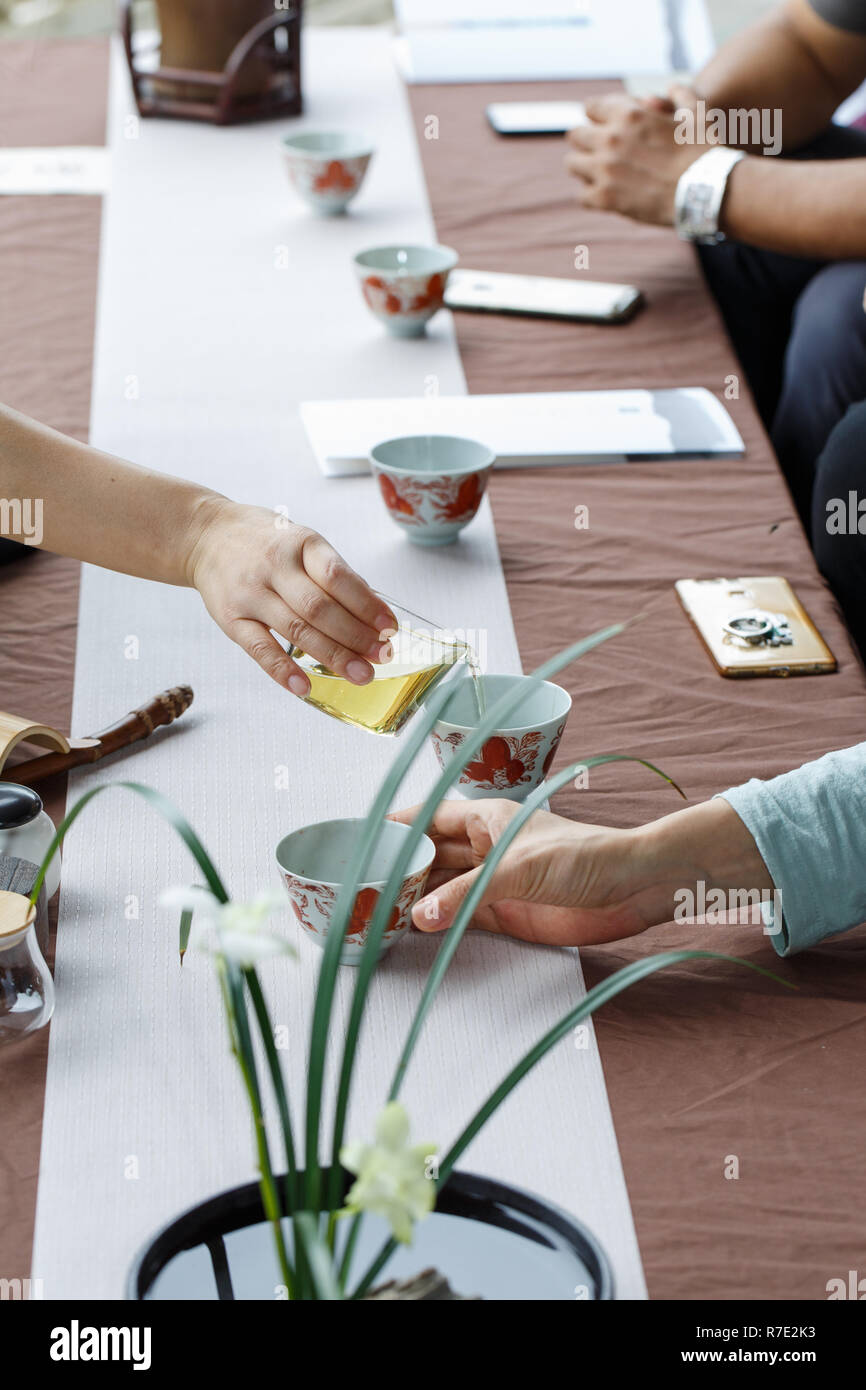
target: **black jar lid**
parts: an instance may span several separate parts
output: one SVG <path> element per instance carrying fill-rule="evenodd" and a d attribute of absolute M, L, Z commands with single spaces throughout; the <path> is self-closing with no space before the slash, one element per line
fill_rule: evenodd
<path fill-rule="evenodd" d="M 0 830 L 17 828 L 26 825 L 35 819 L 44 808 L 41 799 L 35 790 L 18 784 L 0 781 Z"/>

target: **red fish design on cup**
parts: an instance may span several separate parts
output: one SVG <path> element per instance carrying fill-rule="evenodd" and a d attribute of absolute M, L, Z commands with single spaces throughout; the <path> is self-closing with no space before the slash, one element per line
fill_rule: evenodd
<path fill-rule="evenodd" d="M 435 306 L 437 310 L 443 303 L 445 288 L 445 279 L 440 273 L 434 273 L 428 279 L 426 289 L 413 297 L 409 305 L 409 309 L 415 312 Z"/>
<path fill-rule="evenodd" d="M 291 183 L 302 198 L 318 211 L 333 213 L 342 211 L 359 191 L 370 160 L 370 154 L 352 155 L 339 155 L 315 157 L 308 150 L 297 150 L 288 145 L 284 150 L 284 159 Z"/>
<path fill-rule="evenodd" d="M 506 790 L 532 781 L 539 749 L 544 737 L 540 731 L 532 731 L 518 737 L 497 734 L 486 741 L 477 759 L 467 764 L 458 780 L 458 785 L 470 785 L 486 790 Z M 433 730 L 434 749 L 441 767 L 446 767 L 441 747 L 442 742 L 450 744 L 456 751 L 464 741 L 464 735 L 453 732 L 443 738 Z M 555 737 L 554 743 L 545 760 L 545 770 L 552 761 L 564 724 Z"/>
<path fill-rule="evenodd" d="M 477 511 L 487 486 L 487 474 L 472 473 L 460 478 L 441 476 L 402 478 L 396 479 L 385 473 L 379 473 L 378 478 L 380 490 L 388 510 L 403 524 L 413 524 L 420 521 L 457 522 L 472 518 Z"/>
<path fill-rule="evenodd" d="M 504 789 L 514 787 L 529 779 L 534 768 L 538 745 L 542 738 L 541 732 L 531 732 L 520 739 L 499 735 L 488 739 L 482 748 L 479 759 L 468 764 L 462 772 L 460 781 L 474 783 L 486 788 Z"/>
<path fill-rule="evenodd" d="M 369 307 L 375 312 L 391 315 L 416 313 L 441 308 L 444 299 L 445 277 L 438 272 L 426 277 L 406 276 L 388 283 L 379 275 L 367 275 L 362 282 L 363 293 Z"/>
<path fill-rule="evenodd" d="M 542 777 L 546 779 L 550 771 L 565 728 L 565 721 L 560 724 L 555 733 L 549 749 L 545 757 L 542 767 Z"/>
<path fill-rule="evenodd" d="M 341 159 L 332 159 L 327 164 L 324 169 L 313 177 L 313 189 L 320 194 L 329 191 L 349 192 L 355 187 L 357 180 L 356 175 L 349 170 Z"/>
<path fill-rule="evenodd" d="M 361 944 L 365 939 L 380 897 L 379 889 L 368 887 L 360 890 L 355 899 L 350 919 L 346 929 L 346 939 Z M 400 907 L 398 901 L 392 910 L 385 928 L 384 936 L 391 934 L 400 924 Z"/>
<path fill-rule="evenodd" d="M 294 913 L 302 927 L 315 936 L 326 934 L 327 926 L 317 926 L 314 918 L 317 914 L 328 923 L 337 901 L 337 892 L 328 885 L 305 882 L 303 886 L 290 874 L 284 873 Z M 380 890 L 366 886 L 357 893 L 346 929 L 344 940 L 360 947 L 364 944 L 380 898 Z M 383 935 L 383 941 L 403 932 L 409 926 L 409 913 L 418 889 L 426 880 L 428 870 L 424 870 L 408 878 L 389 916 Z"/>
<path fill-rule="evenodd" d="M 379 484 L 383 499 L 388 509 L 402 518 L 415 518 L 415 508 L 413 503 L 388 475 L 381 473 L 379 477 Z"/>
<path fill-rule="evenodd" d="M 438 503 L 434 494 L 434 505 L 439 520 L 456 521 L 466 516 L 473 516 L 477 510 L 486 487 L 486 476 L 483 482 L 476 472 L 461 479 L 457 488 L 450 487 L 453 495 L 446 503 Z M 447 484 L 450 480 L 440 479 L 440 484 Z"/>

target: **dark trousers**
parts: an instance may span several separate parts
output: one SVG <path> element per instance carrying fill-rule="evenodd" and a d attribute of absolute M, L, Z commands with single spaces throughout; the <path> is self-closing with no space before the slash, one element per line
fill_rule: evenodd
<path fill-rule="evenodd" d="M 0 537 L 0 565 L 24 558 L 28 553 L 33 554 L 33 547 L 4 537 Z"/>
<path fill-rule="evenodd" d="M 866 400 L 850 406 L 840 423 L 835 426 L 815 466 L 812 499 L 811 525 L 812 545 L 821 572 L 827 579 L 844 612 L 851 633 L 866 661 Z"/>
<path fill-rule="evenodd" d="M 848 408 L 866 398 L 866 261 L 825 262 L 781 255 L 726 241 L 718 246 L 699 248 L 703 270 L 720 309 L 823 573 L 828 578 L 866 657 L 866 535 L 853 537 L 844 547 L 829 546 L 824 520 L 827 500 L 856 490 L 866 498 L 866 414 Z M 816 159 L 866 157 L 866 131 L 834 127 L 794 157 Z M 845 418 L 845 427 L 838 441 L 830 436 Z M 846 551 L 844 574 L 836 549 Z M 860 577 L 855 586 L 848 577 L 848 567 Z M 858 432 L 862 447 L 853 446 Z"/>

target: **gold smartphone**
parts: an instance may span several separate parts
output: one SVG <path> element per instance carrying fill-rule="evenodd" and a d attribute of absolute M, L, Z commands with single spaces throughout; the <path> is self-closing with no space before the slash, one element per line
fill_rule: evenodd
<path fill-rule="evenodd" d="M 688 579 L 678 581 L 675 586 L 679 599 L 701 638 L 716 668 L 724 677 L 780 676 L 827 673 L 837 670 L 836 660 L 786 579 L 776 576 L 702 580 Z"/>

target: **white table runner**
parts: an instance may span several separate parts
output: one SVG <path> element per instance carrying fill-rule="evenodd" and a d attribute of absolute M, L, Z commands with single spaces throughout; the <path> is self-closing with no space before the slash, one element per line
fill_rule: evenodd
<path fill-rule="evenodd" d="M 432 557 L 406 543 L 390 523 L 368 478 L 335 487 L 318 474 L 296 412 L 301 398 L 463 391 L 462 371 L 448 316 L 440 315 L 426 341 L 388 340 L 368 314 L 354 282 L 350 257 L 358 248 L 400 238 L 429 241 L 434 233 L 408 112 L 384 32 L 346 30 L 307 34 L 307 124 L 363 126 L 379 144 L 367 183 L 351 217 L 320 222 L 296 205 L 281 170 L 275 124 L 229 129 L 134 119 L 127 79 L 115 51 L 109 121 L 114 173 L 103 229 L 92 434 L 94 444 L 166 471 L 191 476 L 234 496 L 279 507 L 324 532 L 374 584 L 443 625 L 486 629 L 490 670 L 518 670 L 519 661 L 489 507 L 456 547 Z M 218 992 L 206 960 L 177 965 L 176 922 L 156 905 L 161 889 L 196 877 L 186 850 L 147 806 L 117 791 L 94 802 L 69 836 L 65 858 L 33 1266 L 48 1298 L 119 1298 L 132 1255 L 157 1227 L 195 1201 L 255 1175 L 250 1124 L 226 1041 Z M 197 595 L 87 568 L 82 585 L 73 728 L 100 727 L 165 686 L 189 681 L 197 700 L 181 724 L 120 765 L 72 775 L 71 800 L 96 782 L 132 778 L 158 787 L 186 811 L 238 897 L 276 880 L 272 849 L 286 831 L 311 820 L 364 811 L 397 746 L 337 724 L 278 690 L 207 618 Z M 530 948 L 477 934 L 463 942 L 418 1049 L 404 1093 L 418 1137 L 447 1144 L 506 1069 L 583 991 L 577 953 Z M 516 1092 L 468 1153 L 462 1165 L 534 1189 L 586 1220 L 611 1253 L 620 1297 L 643 1297 L 645 1288 L 595 1041 L 584 1051 L 564 1042 Z M 364 1135 L 381 1101 L 437 942 L 416 935 L 389 955 L 377 974 L 363 1042 L 349 1132 Z M 299 959 L 276 963 L 264 975 L 275 1023 L 288 1025 L 293 1044 L 283 1056 L 299 1097 L 319 952 L 299 938 Z M 415 771 L 402 800 L 417 800 L 434 775 L 433 756 Z M 355 975 L 342 971 L 334 1025 L 338 1036 Z"/>

